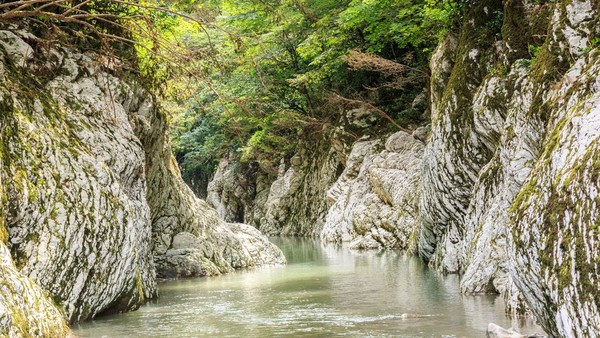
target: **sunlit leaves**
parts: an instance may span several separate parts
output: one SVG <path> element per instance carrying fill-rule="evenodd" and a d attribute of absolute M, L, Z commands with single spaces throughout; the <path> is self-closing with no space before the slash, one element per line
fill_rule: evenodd
<path fill-rule="evenodd" d="M 204 67 L 206 80 L 210 84 L 200 88 L 195 100 L 199 102 L 189 114 L 197 119 L 196 124 L 186 127 L 193 139 L 208 143 L 207 149 L 213 149 L 212 159 L 226 152 L 238 151 L 243 160 L 256 160 L 264 166 L 274 165 L 281 156 L 290 155 L 306 127 L 327 122 L 333 113 L 323 108 L 327 93 L 354 94 L 390 80 L 378 77 L 376 72 L 348 70 L 343 58 L 351 50 L 373 53 L 396 61 L 409 62 L 411 67 L 426 75 L 428 55 L 451 23 L 457 7 L 454 1 L 436 0 L 213 0 L 212 5 L 218 7 L 208 29 L 215 52 Z M 385 109 L 401 114 L 412 94 L 406 94 L 396 102 L 389 91 L 382 95 Z M 177 33 L 188 44 L 201 48 L 209 43 L 201 36 L 186 33 L 187 27 L 177 27 Z M 222 138 L 201 139 L 196 129 L 204 127 L 206 121 L 226 137 Z M 207 161 L 211 155 L 196 149 L 192 142 L 186 141 L 181 144 L 183 153 L 188 148 L 197 159 L 204 156 Z M 398 122 L 404 118 L 398 115 Z"/>

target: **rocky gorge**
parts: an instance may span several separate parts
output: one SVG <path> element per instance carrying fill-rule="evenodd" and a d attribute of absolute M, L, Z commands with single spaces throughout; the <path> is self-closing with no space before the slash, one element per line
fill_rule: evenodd
<path fill-rule="evenodd" d="M 461 274 L 461 289 L 464 294 L 501 293 L 511 315 L 533 314 L 549 334 L 558 337 L 595 337 L 600 329 L 598 306 L 600 283 L 597 266 L 600 260 L 597 205 L 599 201 L 600 169 L 596 163 L 600 137 L 599 9 L 598 1 L 573 1 L 556 2 L 516 1 L 481 1 L 471 4 L 459 32 L 448 34 L 433 54 L 430 62 L 431 76 L 429 95 L 431 118 L 430 132 L 398 133 L 388 136 L 363 134 L 363 138 L 323 138 L 329 147 L 319 146 L 315 154 L 307 156 L 301 151 L 282 166 L 270 189 L 263 178 L 257 199 L 235 195 L 241 165 L 230 159 L 221 163 L 209 187 L 209 202 L 216 206 L 237 205 L 237 214 L 218 206 L 221 216 L 244 220 L 268 232 L 320 237 L 325 242 L 347 243 L 355 249 L 394 248 L 416 253 L 438 271 Z M 300 213 L 308 208 L 305 195 L 314 193 L 310 219 Z M 250 217 L 244 210 L 261 210 L 261 217 Z M 307 221 L 311 224 L 289 232 L 289 227 Z"/>
<path fill-rule="evenodd" d="M 2 169 L 1 261 L 0 292 L 0 333 L 10 336 L 64 336 L 67 331 L 66 322 L 74 323 L 101 314 L 116 313 L 135 309 L 146 300 L 157 296 L 156 277 L 208 276 L 263 264 L 282 264 L 286 261 L 281 251 L 256 230 L 248 225 L 223 222 L 204 201 L 198 200 L 182 181 L 166 137 L 166 120 L 150 94 L 134 82 L 114 75 L 118 67 L 97 55 L 80 53 L 68 48 L 40 48 L 41 39 L 22 30 L 1 30 L 0 34 L 2 91 L 0 97 L 2 109 Z"/>
<path fill-rule="evenodd" d="M 293 156 L 281 159 L 277 174 L 265 172 L 233 155 L 222 159 L 208 187 L 206 201 L 197 198 L 183 181 L 169 143 L 167 117 L 148 90 L 122 72 L 118 65 L 100 55 L 63 46 L 46 46 L 40 38 L 23 28 L 5 27 L 0 31 L 0 138 L 0 334 L 8 336 L 66 336 L 69 324 L 102 315 L 133 310 L 158 294 L 157 279 L 216 275 L 254 266 L 285 264 L 283 254 L 265 235 L 316 237 L 326 243 L 346 244 L 353 249 L 393 249 L 420 256 L 433 269 L 449 274 L 459 274 L 462 294 L 500 294 L 510 316 L 533 315 L 551 337 L 598 337 L 600 330 L 600 214 L 600 3 L 595 0 L 534 1 L 530 0 L 500 1 L 467 1 L 460 28 L 448 32 L 432 54 L 424 109 L 416 98 L 413 104 L 428 120 L 408 130 L 384 133 L 375 127 L 387 122 L 369 108 L 345 110 L 336 125 L 324 124 L 317 139 L 301 145 Z"/>

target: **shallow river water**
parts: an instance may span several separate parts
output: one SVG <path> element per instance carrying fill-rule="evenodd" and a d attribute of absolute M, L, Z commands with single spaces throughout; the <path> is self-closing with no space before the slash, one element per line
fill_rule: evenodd
<path fill-rule="evenodd" d="M 459 292 L 459 280 L 457 276 L 444 276 L 428 269 L 420 260 L 392 252 L 354 252 L 346 249 L 323 245 L 314 240 L 293 238 L 273 238 L 274 242 L 283 249 L 289 264 L 284 267 L 273 267 L 233 273 L 225 276 L 165 282 L 159 284 L 160 298 L 143 306 L 136 312 L 99 318 L 77 325 L 73 329 L 75 334 L 82 337 L 210 337 L 329 336 L 372 337 L 390 336 L 397 337 L 484 337 L 488 323 L 493 322 L 504 327 L 519 327 L 523 333 L 542 332 L 531 320 L 510 320 L 505 317 L 502 299 L 491 296 L 461 296 Z"/>

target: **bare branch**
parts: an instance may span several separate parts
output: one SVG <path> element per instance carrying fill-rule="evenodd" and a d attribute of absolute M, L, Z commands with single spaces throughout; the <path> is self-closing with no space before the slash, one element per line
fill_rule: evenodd
<path fill-rule="evenodd" d="M 391 118 L 389 114 L 373 105 L 369 103 L 364 101 L 347 98 L 340 95 L 336 93 L 331 93 L 330 100 L 348 104 L 355 107 L 362 107 L 370 111 L 374 112 L 378 114 L 382 117 L 387 120 L 399 130 L 409 133 L 412 133 L 413 131 L 400 125 Z"/>
<path fill-rule="evenodd" d="M 79 10 L 78 9 L 92 1 L 93 0 L 86 0 L 66 11 L 63 15 L 67 16 L 68 15 L 73 11 Z"/>
<path fill-rule="evenodd" d="M 22 1 L 14 1 L 2 4 L 0 4 L 0 9 L 8 7 L 19 6 L 20 9 L 20 7 L 32 5 L 40 3 L 48 2 L 51 0 L 26 0 Z"/>

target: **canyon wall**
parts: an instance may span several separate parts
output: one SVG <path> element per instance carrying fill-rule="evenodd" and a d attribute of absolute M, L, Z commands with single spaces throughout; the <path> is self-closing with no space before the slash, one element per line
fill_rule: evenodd
<path fill-rule="evenodd" d="M 120 68 L 115 60 L 54 45 L 22 30 L 0 30 L 0 53 L 1 165 L 0 251 L 2 255 L 0 333 L 12 336 L 35 332 L 49 336 L 59 336 L 66 331 L 65 321 L 74 322 L 99 315 L 136 309 L 142 302 L 157 295 L 156 278 L 211 275 L 263 264 L 281 264 L 286 261 L 282 253 L 255 229 L 247 225 L 226 223 L 204 202 L 194 197 L 181 178 L 167 142 L 165 117 L 155 103 L 153 97 Z"/>
<path fill-rule="evenodd" d="M 420 254 L 441 271 L 462 273 L 461 288 L 465 293 L 498 292 L 504 294 L 509 311 L 519 313 L 531 311 L 550 335 L 557 336 L 595 337 L 599 329 L 598 296 L 600 285 L 598 266 L 600 254 L 596 247 L 599 237 L 597 212 L 599 172 L 594 156 L 597 152 L 600 138 L 599 71 L 599 10 L 597 1 L 574 1 L 554 2 L 511 1 L 507 2 L 483 1 L 471 4 L 459 34 L 449 34 L 432 57 L 432 118 L 433 132 L 425 151 L 420 211 L 423 224 L 419 248 Z"/>
<path fill-rule="evenodd" d="M 416 251 L 418 228 L 418 204 L 420 173 L 424 144 L 408 133 L 402 131 L 392 135 L 386 140 L 370 139 L 360 140 L 355 143 L 348 157 L 344 171 L 327 193 L 330 205 L 320 237 L 322 241 L 338 243 L 349 242 L 352 249 L 364 249 L 395 248 L 412 252 Z"/>
<path fill-rule="evenodd" d="M 466 294 L 495 293 L 503 295 L 509 314 L 534 314 L 552 336 L 595 337 L 600 330 L 598 307 L 600 285 L 599 216 L 600 168 L 598 164 L 600 129 L 600 4 L 596 1 L 466 1 L 460 28 L 449 31 L 430 59 L 430 87 L 431 133 L 397 136 L 398 141 L 364 132 L 365 137 L 342 143 L 335 180 L 328 179 L 326 189 L 313 190 L 296 187 L 325 183 L 319 180 L 293 181 L 300 171 L 327 153 L 327 149 L 308 157 L 298 156 L 270 188 L 280 198 L 256 203 L 266 219 L 294 219 L 289 213 L 297 213 L 301 224 L 305 215 L 296 211 L 298 199 L 309 200 L 302 193 L 313 193 L 316 200 L 322 201 L 324 192 L 328 201 L 325 212 L 311 213 L 311 224 L 319 224 L 308 231 L 285 231 L 282 223 L 268 222 L 271 234 L 319 235 L 324 242 L 351 243 L 351 247 L 366 249 L 397 248 L 416 251 L 433 268 L 443 272 L 461 274 L 461 291 Z M 318 175 L 331 177 L 336 166 L 331 166 L 330 171 Z"/>

